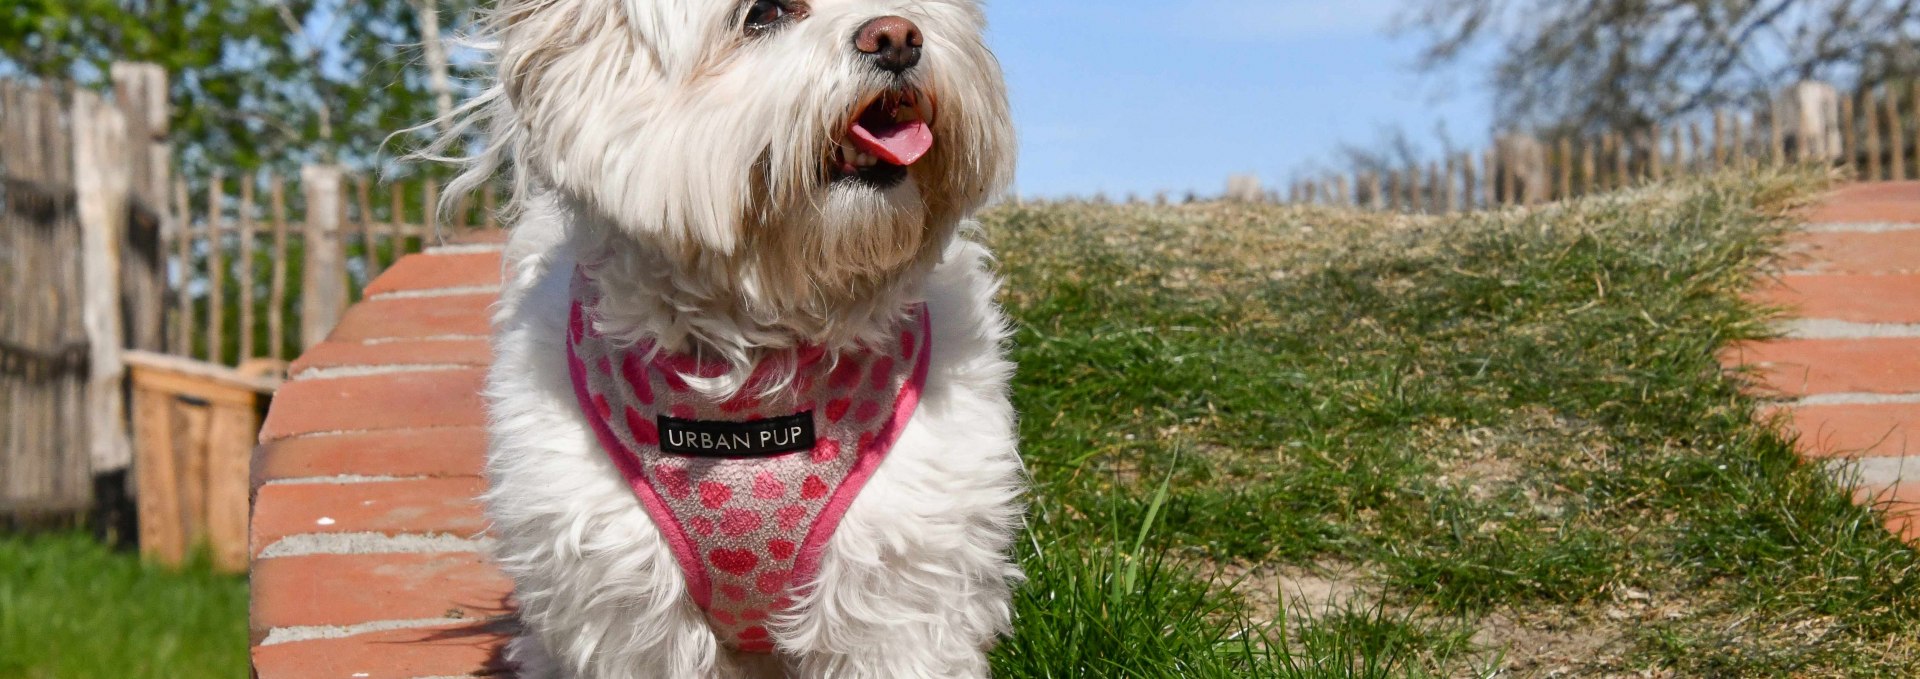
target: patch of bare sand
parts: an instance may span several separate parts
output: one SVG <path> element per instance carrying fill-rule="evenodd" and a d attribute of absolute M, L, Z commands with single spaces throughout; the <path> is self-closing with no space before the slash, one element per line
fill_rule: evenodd
<path fill-rule="evenodd" d="M 1249 615 L 1255 623 L 1270 623 L 1281 619 L 1304 620 L 1365 605 L 1370 599 L 1366 590 L 1368 574 L 1356 566 L 1334 561 L 1324 561 L 1308 566 L 1281 564 L 1232 564 L 1219 567 L 1219 582 L 1232 585 L 1232 590 L 1246 602 Z"/>

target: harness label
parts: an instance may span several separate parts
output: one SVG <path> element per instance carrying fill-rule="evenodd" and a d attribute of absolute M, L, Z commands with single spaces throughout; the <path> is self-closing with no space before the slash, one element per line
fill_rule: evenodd
<path fill-rule="evenodd" d="M 813 412 L 807 411 L 795 415 L 741 422 L 690 420 L 660 415 L 657 419 L 661 450 L 666 453 L 713 458 L 746 458 L 771 456 L 812 449 L 816 442 Z"/>

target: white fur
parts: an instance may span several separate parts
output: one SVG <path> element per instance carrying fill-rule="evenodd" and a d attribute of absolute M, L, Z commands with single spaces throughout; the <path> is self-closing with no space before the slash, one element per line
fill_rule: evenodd
<path fill-rule="evenodd" d="M 738 30 L 746 0 L 504 0 L 491 21 L 499 82 L 462 111 L 466 125 L 485 120 L 493 143 L 455 186 L 471 186 L 511 162 L 518 218 L 507 251 L 506 285 L 495 319 L 495 359 L 487 390 L 491 419 L 487 502 L 499 564 L 513 580 L 526 635 L 514 641 L 508 657 L 530 678 L 873 677 L 985 677 L 987 650 L 1010 626 L 1010 589 L 1021 577 L 1007 553 L 1021 518 L 1025 477 L 1017 456 L 1000 315 L 986 249 L 960 233 L 961 220 L 1010 179 L 1013 144 L 999 69 L 980 41 L 983 16 L 973 0 L 811 0 L 805 17 L 774 33 L 749 38 Z M 596 263 L 601 332 L 729 361 L 734 374 L 701 385 L 718 394 L 743 387 L 745 369 L 813 343 L 837 352 L 888 330 L 912 301 L 927 301 L 934 321 L 931 367 L 920 405 L 888 458 L 849 509 L 828 545 L 816 580 L 772 630 L 780 652 L 768 657 L 724 650 L 689 597 L 680 567 L 576 407 L 563 350 L 570 277 L 581 260 Z M 894 82 L 854 53 L 852 35 L 866 20 L 889 15 L 907 16 L 927 36 L 924 60 L 905 80 L 939 101 L 934 152 L 912 167 L 908 181 L 886 190 L 828 181 L 818 163 L 860 101 Z"/>

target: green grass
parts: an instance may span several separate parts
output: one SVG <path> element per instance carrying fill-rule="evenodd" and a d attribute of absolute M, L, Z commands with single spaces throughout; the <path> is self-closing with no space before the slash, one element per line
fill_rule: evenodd
<path fill-rule="evenodd" d="M 1719 177 L 1528 211 L 1446 218 L 1387 217 L 1308 208 L 1211 204 L 1168 207 L 1052 205 L 994 210 L 985 221 L 1002 264 L 1014 319 L 1023 448 L 1039 486 L 1016 640 L 997 655 L 1004 676 L 1251 676 L 1600 675 L 1662 669 L 1686 676 L 1902 675 L 1920 671 L 1920 592 L 1915 557 L 1814 470 L 1798 464 L 1788 441 L 1751 419 L 1755 405 L 1713 359 L 1728 342 L 1764 335 L 1765 312 L 1740 300 L 1768 265 L 1790 220 L 1784 211 L 1820 186 L 1812 176 Z M 1282 606 L 1283 573 L 1328 573 L 1352 594 L 1339 600 Z M 1151 562 L 1154 575 L 1113 597 L 1114 562 Z M 1139 551 L 1129 530 L 1152 515 L 1156 525 Z"/>
<path fill-rule="evenodd" d="M 213 574 L 203 561 L 180 571 L 143 565 L 134 556 L 114 553 L 77 534 L 33 537 L 0 536 L 0 678 L 40 679 L 230 677 L 245 676 L 247 664 L 247 588 L 244 578 Z"/>
<path fill-rule="evenodd" d="M 1008 283 L 1024 453 L 1037 483 L 1030 529 L 1019 550 L 1030 581 L 1016 593 L 1016 633 L 993 654 L 997 677 L 1288 677 L 1598 676 L 1654 671 L 1680 676 L 1899 676 L 1920 673 L 1920 561 L 1753 416 L 1756 405 L 1713 359 L 1727 343 L 1764 335 L 1765 311 L 1741 301 L 1791 225 L 1786 210 L 1821 186 L 1814 177 L 1791 175 L 1714 178 L 1546 208 L 1452 218 L 1391 217 L 1309 208 L 1216 204 L 1163 207 L 1062 205 L 995 208 L 984 219 Z M 198 571 L 167 576 L 67 539 L 0 540 L 0 677 L 91 677 L 137 668 L 207 668 L 201 676 L 236 676 L 245 665 L 242 586 Z"/>

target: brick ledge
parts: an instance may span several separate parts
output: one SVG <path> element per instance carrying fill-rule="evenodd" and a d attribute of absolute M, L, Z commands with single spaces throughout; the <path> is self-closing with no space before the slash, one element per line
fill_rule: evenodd
<path fill-rule="evenodd" d="M 253 674 L 263 679 L 342 677 L 409 679 L 462 676 L 506 676 L 499 652 L 510 633 L 509 583 L 485 560 L 485 520 L 473 498 L 483 488 L 484 420 L 477 392 L 490 355 L 486 342 L 488 308 L 496 301 L 501 267 L 498 235 L 405 257 L 367 287 L 367 301 L 353 307 L 326 341 L 301 356 L 268 415 L 252 465 L 251 578 L 250 631 Z"/>

